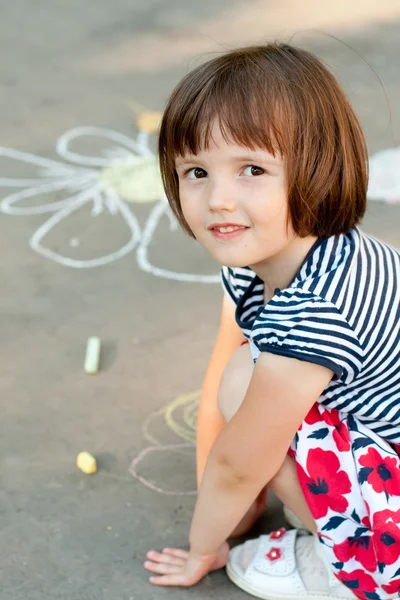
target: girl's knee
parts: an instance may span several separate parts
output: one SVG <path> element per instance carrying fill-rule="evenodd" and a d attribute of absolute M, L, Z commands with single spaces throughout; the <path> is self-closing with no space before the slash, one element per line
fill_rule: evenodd
<path fill-rule="evenodd" d="M 218 403 L 219 409 L 225 420 L 229 422 L 240 406 L 246 393 L 253 371 L 254 365 L 249 346 L 248 344 L 242 346 L 233 354 L 224 371 L 221 381 L 218 394 Z"/>

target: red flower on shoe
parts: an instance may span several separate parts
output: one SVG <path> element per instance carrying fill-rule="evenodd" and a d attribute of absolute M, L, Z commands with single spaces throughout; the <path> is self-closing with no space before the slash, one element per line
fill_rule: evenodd
<path fill-rule="evenodd" d="M 266 558 L 267 558 L 271 561 L 275 561 L 280 559 L 282 555 L 281 549 L 279 548 L 271 548 L 271 550 L 266 554 Z"/>
<path fill-rule="evenodd" d="M 286 530 L 285 528 L 281 528 L 279 529 L 274 531 L 270 533 L 270 539 L 280 539 L 285 536 L 286 532 Z"/>
<path fill-rule="evenodd" d="M 339 451 L 342 452 L 350 451 L 351 443 L 347 425 L 347 422 L 345 423 L 340 419 L 339 412 L 335 410 L 323 410 L 322 416 L 326 424 L 331 426 L 334 428 L 333 433 L 333 438 Z"/>
<path fill-rule="evenodd" d="M 340 562 L 346 563 L 349 559 L 354 558 L 368 571 L 373 572 L 377 569 L 377 559 L 375 554 L 373 541 L 371 536 L 363 535 L 355 536 L 349 538 L 342 543 L 335 545 L 333 549 L 336 556 Z"/>
<path fill-rule="evenodd" d="M 369 448 L 367 453 L 359 458 L 359 462 L 363 467 L 367 469 L 365 479 L 373 488 L 375 492 L 380 493 L 385 492 L 386 496 L 393 495 L 400 496 L 400 472 L 398 464 L 399 461 L 394 457 L 388 457 L 383 458 L 375 448 Z"/>
<path fill-rule="evenodd" d="M 338 579 L 347 587 L 359 598 L 363 600 L 368 598 L 365 593 L 373 593 L 377 589 L 378 585 L 371 576 L 367 574 L 361 569 L 358 569 L 348 573 L 344 571 L 340 571 L 337 575 Z"/>
<path fill-rule="evenodd" d="M 392 565 L 400 558 L 400 510 L 393 512 L 388 509 L 373 514 L 373 533 L 372 540 L 378 562 L 388 565 Z"/>
<path fill-rule="evenodd" d="M 308 475 L 298 463 L 297 466 L 299 481 L 311 512 L 314 518 L 318 519 L 326 516 L 329 508 L 338 513 L 344 513 L 348 506 L 348 500 L 343 496 L 351 491 L 351 482 L 346 472 L 340 469 L 341 467 L 339 459 L 333 451 L 325 451 L 318 448 L 308 451 L 306 467 L 308 472 Z"/>

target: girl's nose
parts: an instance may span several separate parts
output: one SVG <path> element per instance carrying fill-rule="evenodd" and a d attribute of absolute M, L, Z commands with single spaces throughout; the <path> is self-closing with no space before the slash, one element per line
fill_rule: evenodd
<path fill-rule="evenodd" d="M 210 211 L 214 212 L 221 211 L 234 211 L 236 206 L 233 192 L 226 183 L 220 182 L 218 183 L 214 182 L 210 182 L 209 187 L 208 194 L 209 192 L 208 201 Z"/>

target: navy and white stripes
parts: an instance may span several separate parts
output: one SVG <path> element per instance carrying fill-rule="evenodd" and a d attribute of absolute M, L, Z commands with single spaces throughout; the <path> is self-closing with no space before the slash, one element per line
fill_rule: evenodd
<path fill-rule="evenodd" d="M 319 400 L 327 406 L 355 415 L 383 437 L 400 444 L 400 254 L 395 249 L 363 233 L 357 228 L 347 234 L 317 240 L 290 286 L 283 290 L 276 290 L 272 299 L 264 306 L 264 283 L 250 268 L 222 268 L 223 285 L 237 305 L 236 318 L 245 336 L 258 353 L 264 351 L 308 361 L 328 367 L 334 372 L 334 377 Z"/>

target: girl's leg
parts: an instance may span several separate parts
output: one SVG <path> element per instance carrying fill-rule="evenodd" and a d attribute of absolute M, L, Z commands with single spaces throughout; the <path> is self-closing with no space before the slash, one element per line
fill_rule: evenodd
<path fill-rule="evenodd" d="M 240 347 L 233 355 L 226 367 L 221 381 L 218 398 L 219 408 L 226 422 L 230 420 L 239 408 L 245 396 L 254 368 L 254 364 L 248 343 Z M 313 518 L 309 510 L 298 480 L 294 461 L 287 457 L 278 473 L 270 483 L 268 487 L 273 490 L 277 497 L 292 510 L 299 519 L 312 531 L 316 531 L 316 526 Z M 265 487 L 233 533 L 233 537 L 242 535 L 248 531 L 263 512 L 266 500 L 267 491 Z"/>
<path fill-rule="evenodd" d="M 239 347 L 232 356 L 226 367 L 222 376 L 218 394 L 218 407 L 226 423 L 229 421 L 240 407 L 245 395 L 253 372 L 254 366 L 253 360 L 251 356 L 249 345 L 246 344 Z M 232 533 L 230 537 L 239 537 L 247 533 L 252 527 L 264 511 L 268 491 L 264 488 L 243 518 Z"/>
<path fill-rule="evenodd" d="M 313 517 L 309 509 L 299 482 L 295 462 L 288 455 L 279 471 L 270 483 L 269 487 L 282 502 L 285 505 L 294 513 L 309 530 L 315 533 L 317 532 L 317 527 Z"/>

